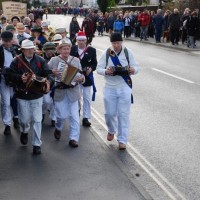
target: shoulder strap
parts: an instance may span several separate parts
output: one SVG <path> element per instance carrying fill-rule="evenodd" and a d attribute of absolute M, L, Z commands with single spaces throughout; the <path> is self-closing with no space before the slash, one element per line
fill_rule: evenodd
<path fill-rule="evenodd" d="M 106 65 L 107 67 L 109 57 L 110 55 L 110 48 L 108 48 L 106 52 Z"/>
<path fill-rule="evenodd" d="M 16 56 L 16 57 L 27 69 L 30 73 L 34 74 L 34 73 L 27 65 L 20 56 Z"/>
<path fill-rule="evenodd" d="M 129 56 L 127 48 L 125 46 L 124 50 L 125 56 L 127 60 L 129 66 L 130 61 L 129 60 Z M 110 48 L 108 48 L 106 52 L 106 65 L 107 67 L 109 57 L 110 55 Z"/>
<path fill-rule="evenodd" d="M 129 60 L 129 56 L 127 48 L 125 46 L 124 50 L 125 56 L 127 60 L 129 66 L 130 61 Z"/>

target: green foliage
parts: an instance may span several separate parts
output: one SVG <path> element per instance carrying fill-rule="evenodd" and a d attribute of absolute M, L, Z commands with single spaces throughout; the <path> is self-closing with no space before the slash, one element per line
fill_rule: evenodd
<path fill-rule="evenodd" d="M 113 0 L 115 1 L 115 5 L 116 5 L 121 1 L 119 0 Z"/>
<path fill-rule="evenodd" d="M 108 7 L 115 7 L 116 5 L 116 1 L 114 0 L 109 0 L 108 3 Z"/>
<path fill-rule="evenodd" d="M 129 5 L 130 4 L 134 6 L 140 1 L 138 0 L 128 0 L 126 1 Z"/>
<path fill-rule="evenodd" d="M 97 0 L 97 2 L 101 11 L 101 12 L 105 13 L 107 9 L 108 5 L 108 1 L 110 0 Z"/>

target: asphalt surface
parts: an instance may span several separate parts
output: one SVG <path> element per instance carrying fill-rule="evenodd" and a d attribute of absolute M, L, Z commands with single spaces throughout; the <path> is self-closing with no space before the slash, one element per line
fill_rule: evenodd
<path fill-rule="evenodd" d="M 19 142 L 19 133 L 14 132 L 10 138 L 0 134 L 0 186 L 0 199 L 32 199 L 75 199 L 120 199 L 126 197 L 126 199 L 143 199 L 142 195 L 147 199 L 165 200 L 174 199 L 183 199 L 196 200 L 200 199 L 199 164 L 200 166 L 199 147 L 199 100 L 200 96 L 199 91 L 199 65 L 200 45 L 198 40 L 196 49 L 189 49 L 183 44 L 173 46 L 169 43 L 156 44 L 153 39 L 141 42 L 136 38 L 124 39 L 124 45 L 132 49 L 140 65 L 140 73 L 133 78 L 135 103 L 131 111 L 131 127 L 128 150 L 124 152 L 117 151 L 117 141 L 106 143 L 106 128 L 103 119 L 102 89 L 103 77 L 94 74 L 98 91 L 96 101 L 92 103 L 93 109 L 92 126 L 89 131 L 81 128 L 80 148 L 76 149 L 69 148 L 67 142 L 67 130 L 58 143 L 53 137 L 53 130 L 49 125 L 48 119 L 45 123 L 43 137 L 42 155 L 37 157 L 31 156 L 32 148 L 30 144 L 26 147 L 22 147 Z M 92 44 L 97 50 L 98 58 L 109 45 L 109 38 L 96 36 Z M 50 22 L 58 28 L 64 24 L 68 27 L 71 17 L 57 16 L 49 16 Z M 166 75 L 152 69 L 154 68 L 193 81 L 192 84 Z M 144 156 L 145 162 L 139 157 Z M 168 181 L 162 180 L 162 176 Z M 148 162 L 154 167 L 153 170 Z M 158 175 L 157 171 L 163 176 Z M 3 132 L 3 126 L 0 131 Z"/>
<path fill-rule="evenodd" d="M 54 128 L 51 127 L 48 118 L 43 125 L 42 136 L 43 145 L 42 146 L 42 154 L 36 156 L 32 154 L 31 137 L 31 131 L 29 134 L 29 142 L 27 146 L 22 146 L 19 141 L 20 133 L 12 128 L 12 135 L 8 136 L 3 135 L 3 126 L 1 123 L 0 130 L 0 199 L 5 200 L 67 200 L 90 200 L 97 199 L 120 200 L 125 198 L 128 200 L 141 200 L 145 199 L 140 193 L 131 179 L 124 171 L 123 165 L 119 163 L 118 159 L 113 156 L 108 148 L 102 146 L 101 142 L 96 138 L 89 128 L 85 128 L 81 127 L 81 135 L 79 147 L 75 149 L 68 147 L 67 129 L 67 125 L 63 133 L 60 141 L 55 141 L 53 134 Z M 139 187 L 140 191 L 143 187 Z"/>

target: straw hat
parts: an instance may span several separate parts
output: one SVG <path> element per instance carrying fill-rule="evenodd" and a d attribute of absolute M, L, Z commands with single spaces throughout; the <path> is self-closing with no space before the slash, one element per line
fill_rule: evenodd
<path fill-rule="evenodd" d="M 70 46 L 71 48 L 72 44 L 71 41 L 68 39 L 62 39 L 61 41 L 60 39 L 58 46 L 57 47 L 57 51 L 59 51 L 62 47 L 66 46 Z"/>
<path fill-rule="evenodd" d="M 56 34 L 68 33 L 66 30 L 66 28 L 59 28 L 57 29 L 56 29 L 55 33 L 56 31 Z"/>
<path fill-rule="evenodd" d="M 23 23 L 17 23 L 16 28 L 17 32 L 19 33 L 23 33 L 25 31 L 25 27 Z"/>

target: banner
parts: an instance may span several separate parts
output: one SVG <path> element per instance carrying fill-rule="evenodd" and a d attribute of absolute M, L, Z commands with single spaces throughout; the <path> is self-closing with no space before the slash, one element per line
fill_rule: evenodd
<path fill-rule="evenodd" d="M 23 16 L 27 16 L 27 5 L 26 3 L 22 3 L 10 1 L 5 1 L 7 2 L 2 2 L 3 15 L 4 15 L 9 19 L 10 19 L 14 16 L 22 17 Z"/>

